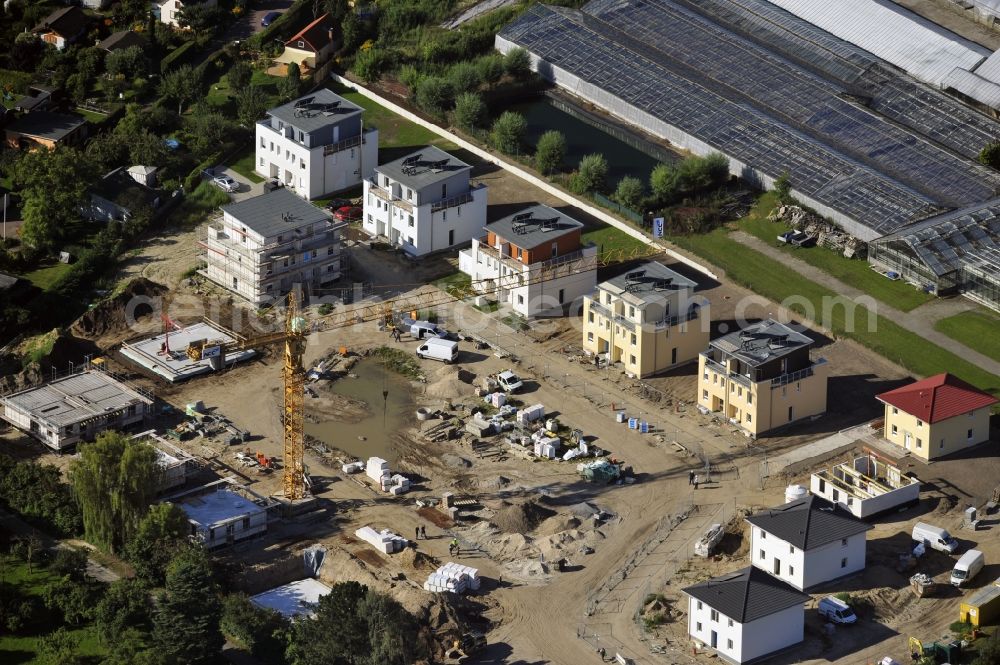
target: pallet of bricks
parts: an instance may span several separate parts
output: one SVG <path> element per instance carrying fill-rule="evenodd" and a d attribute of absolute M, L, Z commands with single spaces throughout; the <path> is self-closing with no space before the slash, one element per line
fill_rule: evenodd
<path fill-rule="evenodd" d="M 451 592 L 461 594 L 467 591 L 477 591 L 480 587 L 480 581 L 477 569 L 452 562 L 448 562 L 431 574 L 423 586 L 424 590 L 437 593 L 444 592 Z"/>

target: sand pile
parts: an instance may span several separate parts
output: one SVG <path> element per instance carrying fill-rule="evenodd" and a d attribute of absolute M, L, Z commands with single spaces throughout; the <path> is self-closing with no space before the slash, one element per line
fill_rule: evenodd
<path fill-rule="evenodd" d="M 496 513 L 491 521 L 497 528 L 506 533 L 521 534 L 526 534 L 532 531 L 547 519 L 556 515 L 555 511 L 544 507 L 533 501 L 526 501 L 522 503 L 505 503 Z"/>
<path fill-rule="evenodd" d="M 438 562 L 432 557 L 426 554 L 411 548 L 406 547 L 393 558 L 404 566 L 414 570 L 428 573 L 434 571 L 438 566 Z"/>
<path fill-rule="evenodd" d="M 482 521 L 466 529 L 459 530 L 463 538 L 475 543 L 489 554 L 491 558 L 500 561 L 507 561 L 537 554 L 537 548 L 533 546 L 530 538 L 520 534 L 512 534 L 502 533 L 497 527 L 486 521 Z"/>
<path fill-rule="evenodd" d="M 541 536 L 550 536 L 565 531 L 578 528 L 581 524 L 581 519 L 571 515 L 557 514 L 540 523 L 535 532 Z"/>
<path fill-rule="evenodd" d="M 595 549 L 596 545 L 605 538 L 599 530 L 588 530 L 570 529 L 547 537 L 538 539 L 535 544 L 547 561 L 555 561 L 559 559 L 582 556 L 585 548 Z"/>
<path fill-rule="evenodd" d="M 447 399 L 472 396 L 475 392 L 472 382 L 476 376 L 467 370 L 457 369 L 447 365 L 434 372 L 433 380 L 429 382 L 426 388 L 426 393 L 430 396 Z"/>

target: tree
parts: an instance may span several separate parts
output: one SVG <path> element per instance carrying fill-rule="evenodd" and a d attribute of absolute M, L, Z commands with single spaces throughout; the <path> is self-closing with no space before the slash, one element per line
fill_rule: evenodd
<path fill-rule="evenodd" d="M 608 172 L 608 164 L 606 159 L 601 153 L 593 153 L 584 156 L 581 160 L 578 168 L 577 177 L 581 190 L 586 192 L 593 191 L 602 191 L 606 186 L 606 180 Z"/>
<path fill-rule="evenodd" d="M 535 164 L 537 170 L 545 175 L 558 171 L 561 167 L 567 150 L 565 137 L 561 132 L 554 130 L 548 130 L 540 137 L 536 147 Z"/>
<path fill-rule="evenodd" d="M 196 157 L 200 160 L 206 159 L 220 149 L 231 138 L 233 125 L 227 117 L 206 104 L 200 103 L 194 107 L 187 121 L 188 129 L 191 135 L 190 146 Z"/>
<path fill-rule="evenodd" d="M 134 165 L 161 165 L 166 161 L 167 151 L 161 138 L 148 129 L 143 129 L 125 136 L 128 144 L 128 153 L 129 161 Z"/>
<path fill-rule="evenodd" d="M 286 75 L 279 83 L 278 91 L 281 98 L 287 101 L 297 97 L 302 87 L 301 70 L 297 63 L 292 62 L 287 64 Z"/>
<path fill-rule="evenodd" d="M 220 626 L 223 633 L 239 642 L 261 661 L 269 663 L 278 663 L 283 661 L 290 637 L 288 622 L 278 613 L 272 610 L 266 610 L 255 605 L 243 594 L 232 594 L 223 600 Z"/>
<path fill-rule="evenodd" d="M 324 13 L 328 13 L 333 21 L 342 21 L 350 9 L 348 0 L 324 0 Z"/>
<path fill-rule="evenodd" d="M 44 551 L 43 544 L 41 540 L 33 529 L 30 534 L 16 537 L 13 549 L 13 553 L 26 563 L 29 574 L 33 572 L 33 567 L 43 555 Z"/>
<path fill-rule="evenodd" d="M 487 115 L 487 107 L 480 94 L 472 92 L 461 93 L 456 99 L 454 113 L 455 122 L 458 126 L 467 131 L 471 131 L 482 125 Z"/>
<path fill-rule="evenodd" d="M 994 630 L 992 635 L 989 639 L 976 642 L 976 648 L 977 654 L 976 658 L 972 661 L 972 665 L 1000 665 L 1000 631 Z"/>
<path fill-rule="evenodd" d="M 105 59 L 105 67 L 108 75 L 113 78 L 121 76 L 128 80 L 147 75 L 148 64 L 145 54 L 140 46 L 131 46 L 124 49 L 119 49 L 108 54 Z"/>
<path fill-rule="evenodd" d="M 452 106 L 454 99 L 454 91 L 450 83 L 445 79 L 435 76 L 427 76 L 420 81 L 417 88 L 416 97 L 417 104 L 427 112 L 437 115 L 442 115 Z"/>
<path fill-rule="evenodd" d="M 177 113 L 181 115 L 185 103 L 195 99 L 199 91 L 197 86 L 191 84 L 194 78 L 194 70 L 190 65 L 184 64 L 169 72 L 163 76 L 160 85 L 160 94 L 164 97 L 177 103 L 178 109 Z"/>
<path fill-rule="evenodd" d="M 31 72 L 35 70 L 42 55 L 43 51 L 43 44 L 36 34 L 29 32 L 20 32 L 14 39 L 9 51 L 9 59 L 12 66 L 17 70 Z"/>
<path fill-rule="evenodd" d="M 519 47 L 515 47 L 508 52 L 504 57 L 504 69 L 507 74 L 515 78 L 521 79 L 527 77 L 531 71 L 531 63 L 530 56 L 526 50 Z"/>
<path fill-rule="evenodd" d="M 619 182 L 616 188 L 613 198 L 623 205 L 634 210 L 638 209 L 641 203 L 644 191 L 643 184 L 640 179 L 632 176 L 624 176 Z"/>
<path fill-rule="evenodd" d="M 264 116 L 268 107 L 268 101 L 267 96 L 259 85 L 250 85 L 239 90 L 236 95 L 237 120 L 242 127 L 252 128 L 255 122 Z"/>
<path fill-rule="evenodd" d="M 382 49 L 374 48 L 361 50 L 356 56 L 353 67 L 356 74 L 366 83 L 370 85 L 375 83 L 380 79 L 383 72 L 389 65 L 391 60 L 389 53 Z"/>
<path fill-rule="evenodd" d="M 149 625 L 152 609 L 152 605 L 149 592 L 143 583 L 139 580 L 123 578 L 111 584 L 102 598 L 96 605 L 94 617 L 98 631 L 106 644 L 113 645 L 123 640 L 130 628 L 135 629 Z"/>
<path fill-rule="evenodd" d="M 84 549 L 65 546 L 57 549 L 49 568 L 52 572 L 61 577 L 66 577 L 75 582 L 84 582 L 88 559 L 87 553 Z"/>
<path fill-rule="evenodd" d="M 510 111 L 504 111 L 496 120 L 491 128 L 490 141 L 494 148 L 506 153 L 511 154 L 519 152 L 522 139 L 527 128 L 527 123 L 523 115 Z"/>
<path fill-rule="evenodd" d="M 298 620 L 293 627 L 293 637 L 290 649 L 298 665 L 326 665 L 330 663 L 378 663 L 388 665 L 408 665 L 427 655 L 425 645 L 418 639 L 418 626 L 416 620 L 392 598 L 369 589 L 353 581 L 334 585 L 330 593 L 320 598 L 314 618 Z M 336 654 L 340 657 L 331 661 L 330 654 Z"/>
<path fill-rule="evenodd" d="M 135 534 L 128 544 L 125 551 L 126 557 L 132 564 L 139 579 L 154 585 L 162 585 L 167 565 L 185 541 L 189 526 L 185 513 L 178 505 L 167 503 L 159 503 L 152 506 L 139 523 Z"/>
<path fill-rule="evenodd" d="M 250 85 L 253 75 L 253 71 L 249 64 L 241 59 L 237 59 L 231 67 L 228 73 L 228 81 L 230 89 L 237 91 L 237 94 L 245 89 Z"/>
<path fill-rule="evenodd" d="M 200 34 L 208 34 L 215 31 L 220 25 L 224 15 L 222 10 L 218 6 L 201 3 L 192 4 L 188 3 L 182 6 L 177 18 L 178 25 L 183 28 L 189 28 Z"/>
<path fill-rule="evenodd" d="M 78 208 L 87 201 L 87 191 L 93 176 L 90 163 L 75 149 L 67 146 L 58 146 L 52 150 L 34 150 L 21 155 L 14 169 L 14 179 L 21 188 L 23 225 L 20 232 L 22 242 L 32 249 L 49 250 L 62 235 L 66 225 L 78 218 Z"/>
<path fill-rule="evenodd" d="M 115 642 L 108 644 L 108 655 L 102 660 L 100 665 L 167 665 L 167 661 L 160 653 L 153 649 L 144 649 L 144 645 L 148 638 L 146 633 L 135 628 L 126 628 Z"/>
<path fill-rule="evenodd" d="M 364 36 L 362 23 L 357 15 L 354 11 L 348 11 L 342 21 L 341 25 L 343 40 L 343 49 L 348 52 L 356 51 L 362 42 Z"/>
<path fill-rule="evenodd" d="M 76 654 L 79 640 L 63 627 L 59 627 L 57 630 L 39 639 L 37 657 L 36 662 L 40 665 L 78 665 L 84 662 L 82 657 Z"/>
<path fill-rule="evenodd" d="M 218 588 L 207 555 L 201 546 L 191 545 L 177 555 L 170 563 L 167 569 L 164 594 L 160 599 L 153 626 L 153 641 L 155 646 L 171 665 L 205 665 L 216 662 L 224 642 L 219 626 L 221 608 L 218 596 Z"/>
<path fill-rule="evenodd" d="M 475 63 L 480 79 L 485 85 L 492 85 L 497 82 L 502 78 L 504 71 L 504 62 L 503 57 L 498 54 L 494 53 L 478 58 Z"/>
<path fill-rule="evenodd" d="M 87 540 L 112 553 L 120 552 L 136 531 L 140 521 L 155 496 L 161 477 L 156 451 L 148 444 L 136 441 L 118 432 L 106 431 L 98 436 L 96 442 L 79 445 L 79 457 L 70 464 L 70 479 L 82 513 Z"/>
<path fill-rule="evenodd" d="M 43 596 L 46 607 L 52 611 L 58 611 L 62 616 L 64 622 L 77 627 L 83 622 L 90 619 L 94 611 L 95 605 L 95 597 L 94 588 L 85 582 L 77 582 L 66 577 L 47 584 L 43 591 Z"/>
<path fill-rule="evenodd" d="M 787 169 L 774 181 L 773 188 L 776 198 L 779 204 L 786 205 L 792 202 L 791 189 L 791 185 Z M 998 151 L 998 157 L 1000 157 L 1000 151 Z"/>
<path fill-rule="evenodd" d="M 654 168 L 650 176 L 650 188 L 655 198 L 662 204 L 666 204 L 672 202 L 678 193 L 677 175 L 675 169 L 669 165 L 661 163 Z"/>
<path fill-rule="evenodd" d="M 42 465 L 32 460 L 16 461 L 9 457 L 0 454 L 0 503 L 19 514 L 22 518 L 32 523 L 38 523 L 48 530 L 68 537 L 78 535 L 82 530 L 82 523 L 78 507 L 69 485 L 63 482 L 61 470 L 52 465 Z"/>
<path fill-rule="evenodd" d="M 477 90 L 481 81 L 479 71 L 473 63 L 469 62 L 459 62 L 451 67 L 448 71 L 448 78 L 452 86 L 456 93 L 472 92 Z"/>

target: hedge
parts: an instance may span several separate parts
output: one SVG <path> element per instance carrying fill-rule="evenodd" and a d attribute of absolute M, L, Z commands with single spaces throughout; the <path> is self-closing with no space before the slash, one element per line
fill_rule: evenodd
<path fill-rule="evenodd" d="M 223 155 L 221 151 L 212 155 L 207 159 L 197 165 L 185 178 L 183 182 L 184 193 L 188 194 L 194 191 L 200 183 L 202 179 L 202 172 L 206 169 L 214 167 L 222 161 Z"/>
<path fill-rule="evenodd" d="M 161 74 L 165 74 L 184 63 L 194 55 L 192 52 L 197 48 L 197 43 L 193 40 L 185 43 L 173 50 L 162 59 L 160 65 Z"/>

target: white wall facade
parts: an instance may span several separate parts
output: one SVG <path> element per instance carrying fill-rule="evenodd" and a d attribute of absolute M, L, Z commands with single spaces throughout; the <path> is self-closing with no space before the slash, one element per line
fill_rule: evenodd
<path fill-rule="evenodd" d="M 339 138 L 335 129 L 335 143 L 328 146 L 308 146 L 272 128 L 265 120 L 256 124 L 255 149 L 256 153 L 255 172 L 266 178 L 277 178 L 287 187 L 307 201 L 356 186 L 371 176 L 378 161 L 378 133 L 375 128 L 364 132 L 364 142 L 358 137 Z"/>
<path fill-rule="evenodd" d="M 751 524 L 751 559 L 754 566 L 800 590 L 807 589 L 824 582 L 836 579 L 864 569 L 866 556 L 866 532 L 847 537 L 846 543 L 839 540 L 805 551 Z"/>
<path fill-rule="evenodd" d="M 174 27 L 179 27 L 178 19 L 180 11 L 183 7 L 183 0 L 167 0 L 160 4 L 160 21 Z M 217 0 L 202 0 L 198 4 L 208 7 L 215 7 L 217 4 Z"/>
<path fill-rule="evenodd" d="M 364 207 L 363 228 L 370 236 L 382 236 L 411 256 L 417 257 L 467 243 L 480 234 L 486 223 L 487 201 L 487 188 L 482 185 L 468 189 L 468 199 L 459 204 L 434 210 L 442 204 L 435 201 L 425 201 L 418 199 L 418 204 L 409 203 L 392 195 L 391 191 L 374 184 L 367 177 L 364 181 Z"/>
<path fill-rule="evenodd" d="M 529 318 L 546 314 L 560 313 L 564 305 L 568 305 L 591 293 L 596 288 L 596 246 L 582 247 L 579 258 L 561 261 L 561 257 L 528 265 L 513 259 L 501 258 L 497 250 L 486 245 L 482 238 L 473 238 L 471 247 L 459 253 L 459 270 L 470 276 L 474 287 L 481 292 L 489 291 L 500 302 L 510 305 L 515 312 Z M 492 285 L 485 280 L 494 280 Z"/>
<path fill-rule="evenodd" d="M 742 624 L 720 613 L 713 615 L 713 607 L 689 596 L 689 634 L 692 638 L 713 649 L 724 660 L 734 663 L 742 663 L 757 659 L 801 642 L 804 637 L 804 607 L 800 604 L 750 622 Z"/>
<path fill-rule="evenodd" d="M 906 486 L 895 488 L 890 491 L 874 496 L 863 496 L 859 493 L 853 493 L 844 488 L 837 485 L 829 479 L 820 474 L 815 473 L 811 475 L 810 486 L 811 493 L 839 505 L 860 519 L 864 519 L 918 501 L 920 492 L 920 482 L 914 482 Z"/>
<path fill-rule="evenodd" d="M 219 547 L 236 542 L 267 531 L 267 513 L 263 510 L 209 525 L 200 525 L 192 522 L 192 535 L 207 548 Z"/>

